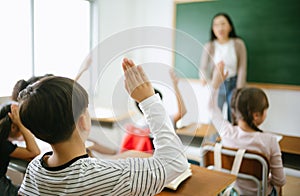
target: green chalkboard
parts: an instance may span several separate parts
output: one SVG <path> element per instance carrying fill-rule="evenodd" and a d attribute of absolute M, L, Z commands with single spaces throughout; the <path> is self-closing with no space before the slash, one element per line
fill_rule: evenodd
<path fill-rule="evenodd" d="M 247 78 L 247 82 L 268 83 L 294 85 L 300 85 L 300 5 L 299 0 L 221 0 L 219 1 L 180 3 L 176 4 L 176 28 L 177 32 L 175 38 L 175 67 L 181 77 L 190 78 L 198 78 L 198 69 L 200 62 L 202 50 L 201 46 L 209 40 L 211 21 L 214 15 L 219 12 L 226 12 L 232 18 L 236 32 L 244 41 L 246 45 L 248 59 Z"/>

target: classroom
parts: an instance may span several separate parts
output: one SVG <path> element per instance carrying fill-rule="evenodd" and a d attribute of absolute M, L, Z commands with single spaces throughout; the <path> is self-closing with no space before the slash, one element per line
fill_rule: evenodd
<path fill-rule="evenodd" d="M 265 92 L 269 102 L 269 106 L 266 119 L 259 127 L 263 131 L 269 132 L 277 136 L 281 148 L 284 170 L 287 182 L 281 189 L 281 195 L 292 196 L 300 193 L 300 151 L 300 126 L 298 122 L 300 114 L 300 69 L 297 64 L 300 60 L 298 53 L 300 49 L 300 30 L 297 20 L 300 16 L 296 8 L 297 0 L 290 0 L 275 3 L 269 0 L 256 1 L 246 0 L 242 1 L 230 0 L 46 0 L 42 1 L 32 0 L 3 0 L 0 4 L 0 20 L 3 25 L 0 49 L 3 55 L 0 76 L 0 104 L 10 101 L 13 88 L 17 81 L 21 79 L 27 80 L 32 76 L 39 76 L 50 74 L 71 78 L 80 77 L 77 81 L 88 92 L 89 98 L 88 108 L 92 121 L 91 131 L 88 140 L 103 146 L 111 150 L 115 153 L 119 152 L 126 132 L 126 125 L 138 122 L 142 117 L 133 101 L 124 88 L 124 76 L 121 66 L 123 57 L 131 59 L 138 65 L 142 65 L 154 88 L 160 90 L 163 95 L 162 102 L 170 117 L 177 112 L 177 98 L 169 72 L 172 67 L 179 78 L 178 86 L 187 112 L 176 124 L 177 132 L 184 145 L 187 156 L 192 166 L 192 176 L 175 191 L 165 190 L 158 195 L 200 195 L 195 193 L 199 188 L 197 179 L 201 179 L 201 172 L 212 172 L 202 170 L 200 152 L 205 141 L 210 139 L 209 130 L 212 123 L 207 106 L 209 102 L 211 89 L 201 86 L 199 78 L 199 66 L 204 43 L 209 41 L 211 20 L 217 12 L 226 12 L 231 16 L 238 35 L 244 40 L 247 50 L 247 86 L 260 88 Z M 222 186 L 217 188 L 208 183 L 202 186 L 213 195 L 218 195 L 237 178 L 211 173 L 209 180 L 217 182 Z M 7 174 L 15 184 L 20 184 L 24 176 L 22 162 L 18 172 L 18 161 L 13 167 L 12 163 Z M 202 125 L 210 125 L 199 138 L 196 133 Z M 105 159 L 112 156 L 93 151 L 96 158 Z M 85 71 L 85 64 L 92 58 L 90 67 Z M 227 104 L 222 114 L 226 117 Z M 227 179 L 228 183 L 223 184 L 222 180 Z"/>

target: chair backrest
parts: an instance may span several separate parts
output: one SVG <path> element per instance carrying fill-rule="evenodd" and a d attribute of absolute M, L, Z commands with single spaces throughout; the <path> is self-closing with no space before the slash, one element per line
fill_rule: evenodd
<path fill-rule="evenodd" d="M 247 150 L 243 156 L 243 158 L 238 175 L 237 176 L 242 179 L 253 180 L 257 185 L 259 191 L 257 195 L 267 195 L 267 185 L 269 170 L 269 164 L 267 158 L 262 154 L 258 152 L 250 151 Z M 223 146 L 221 150 L 222 171 L 229 172 L 231 171 L 234 160 L 238 149 L 228 148 Z M 214 149 L 215 149 L 213 144 L 207 144 L 203 145 L 200 160 L 200 165 L 204 167 L 211 167 L 215 165 L 214 158 Z"/>

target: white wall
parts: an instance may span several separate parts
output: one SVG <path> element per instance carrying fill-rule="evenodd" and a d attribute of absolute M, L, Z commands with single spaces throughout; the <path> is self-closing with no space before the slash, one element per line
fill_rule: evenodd
<path fill-rule="evenodd" d="M 265 121 L 261 127 L 264 130 L 269 131 L 295 136 L 300 136 L 300 91 L 294 90 L 289 90 L 263 89 L 266 93 L 268 97 L 270 106 L 268 110 L 267 116 Z"/>
<path fill-rule="evenodd" d="M 296 136 L 300 136 L 300 125 L 299 121 L 300 119 L 300 91 L 294 90 L 265 89 L 263 89 L 268 97 L 269 103 L 269 107 L 266 119 L 260 127 L 262 130 L 267 131 L 273 132 L 286 135 Z M 187 105 L 189 114 L 184 118 L 184 124 L 188 124 L 190 121 L 194 121 L 198 119 L 199 122 L 209 122 L 209 119 L 207 115 L 207 111 L 206 104 L 209 98 L 209 89 L 200 86 L 199 82 L 195 81 L 189 81 L 189 85 L 194 89 L 194 93 L 187 92 L 186 84 L 182 86 L 181 90 L 184 95 L 185 100 L 184 100 Z M 197 96 L 197 105 L 188 100 L 194 97 L 195 93 Z"/>
<path fill-rule="evenodd" d="M 172 66 L 172 53 L 166 49 L 162 48 L 155 48 L 145 45 L 143 38 L 149 39 L 149 35 L 131 33 L 136 28 L 155 26 L 163 28 L 173 28 L 174 5 L 172 0 L 97 0 L 99 15 L 99 43 L 110 47 L 110 53 L 117 51 L 118 53 L 111 55 L 104 67 L 101 67 L 102 73 L 95 76 L 99 81 L 94 88 L 94 103 L 96 108 L 98 106 L 125 110 L 129 108 L 131 103 L 123 87 L 122 71 L 120 66 L 121 59 L 125 56 L 132 58 L 138 63 L 154 63 L 153 67 L 147 64 L 147 71 L 154 80 L 155 86 L 162 86 L 165 96 L 164 101 L 169 112 L 174 113 L 175 96 L 172 92 L 170 80 L 166 70 Z M 296 91 L 280 90 L 273 90 L 265 89 L 270 102 L 270 107 L 266 121 L 261 127 L 262 129 L 283 134 L 300 136 L 300 125 L 299 121 L 300 113 L 300 105 L 299 101 L 300 96 L 300 92 Z M 188 113 L 181 124 L 186 124 L 194 121 L 205 122 L 209 121 L 206 115 L 205 104 L 207 100 L 207 95 L 204 95 L 205 90 L 199 88 L 197 82 L 186 80 L 182 80 L 180 84 L 184 99 L 188 109 Z M 172 47 L 173 34 L 170 30 L 169 37 L 165 37 L 168 47 Z M 128 33 L 128 43 L 121 40 L 115 40 Z M 119 45 L 124 44 L 130 46 L 127 51 Z M 139 42 L 143 47 L 138 48 L 133 46 L 139 46 Z M 165 36 L 167 29 L 161 34 Z M 132 41 L 137 45 L 129 45 Z M 162 82 L 157 79 L 163 77 Z M 153 33 L 153 37 L 158 36 Z"/>
<path fill-rule="evenodd" d="M 162 1 L 158 0 L 100 0 L 96 2 L 99 13 L 98 23 L 99 27 L 99 32 L 98 43 L 92 52 L 97 58 L 97 64 L 93 71 L 93 78 L 97 81 L 92 88 L 93 107 L 101 107 L 108 108 L 115 107 L 119 110 L 126 110 L 129 102 L 128 96 L 123 87 L 123 76 L 121 66 L 122 57 L 128 57 L 133 59 L 138 64 L 153 63 L 151 64 L 162 65 L 169 68 L 172 64 L 172 54 L 169 49 L 173 49 L 173 33 L 171 28 L 173 27 L 173 7 L 174 5 L 172 0 L 166 0 Z M 157 73 L 162 75 L 161 71 L 156 71 L 151 74 L 157 77 Z M 117 96 L 114 96 L 116 92 Z M 117 103 L 118 107 L 115 106 Z"/>

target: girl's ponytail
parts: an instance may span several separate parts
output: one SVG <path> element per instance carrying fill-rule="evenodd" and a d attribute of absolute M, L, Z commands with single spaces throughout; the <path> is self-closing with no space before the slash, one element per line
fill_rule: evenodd
<path fill-rule="evenodd" d="M 233 121 L 234 125 L 237 125 L 237 120 L 242 119 L 247 122 L 247 123 L 250 127 L 256 131 L 261 132 L 262 132 L 253 122 L 253 114 L 256 112 L 263 114 L 264 110 L 268 108 L 269 105 L 268 102 L 266 94 L 260 89 L 256 88 L 244 88 L 240 89 L 237 89 L 234 93 L 232 97 L 231 108 L 232 106 Z"/>

